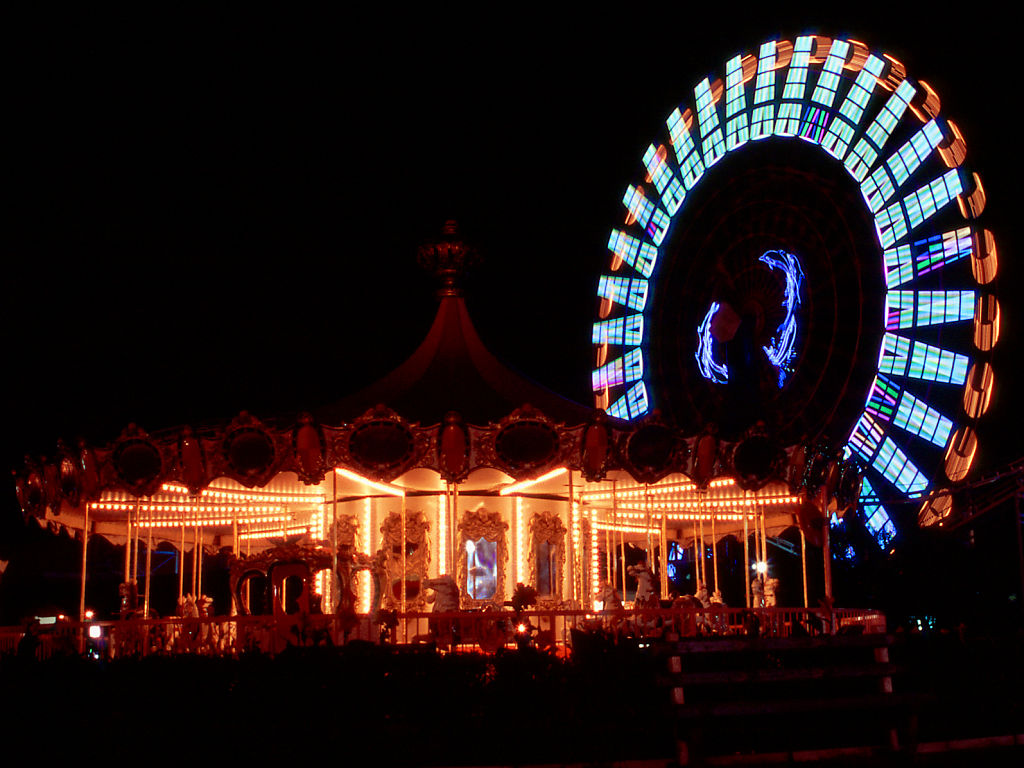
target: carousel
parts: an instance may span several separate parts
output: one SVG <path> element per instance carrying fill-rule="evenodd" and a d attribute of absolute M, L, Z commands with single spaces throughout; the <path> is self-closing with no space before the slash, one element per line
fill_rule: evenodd
<path fill-rule="evenodd" d="M 182 610 L 222 616 L 342 616 L 334 637 L 410 639 L 436 632 L 420 615 L 533 608 L 586 621 L 599 611 L 668 608 L 683 601 L 744 611 L 772 609 L 780 594 L 768 553 L 784 533 L 801 565 L 800 608 L 810 609 L 812 591 L 832 613 L 830 526 L 856 507 L 882 548 L 898 533 L 885 506 L 915 505 L 920 525 L 941 525 L 953 511 L 950 487 L 964 480 L 977 450 L 976 422 L 987 410 L 993 384 L 991 352 L 999 336 L 999 304 L 987 287 L 997 274 L 993 235 L 975 224 L 986 203 L 979 176 L 966 170 L 964 139 L 927 83 L 910 80 L 902 63 L 855 41 L 809 35 L 767 43 L 724 64 L 724 79 L 705 79 L 694 88 L 695 106 L 675 109 L 644 156 L 607 243 L 611 259 L 597 286 L 592 408 L 569 401 L 506 368 L 477 336 L 462 294 L 461 276 L 477 256 L 450 221 L 439 238 L 420 247 L 417 260 L 439 280 L 437 317 L 409 360 L 362 391 L 313 412 L 265 419 L 243 412 L 227 423 L 188 425 L 152 433 L 130 424 L 111 445 L 60 445 L 53 461 L 28 459 L 15 478 L 23 513 L 72 530 L 82 543 L 80 620 L 85 618 L 90 539 L 99 535 L 124 546 L 123 614 L 149 617 L 151 553 L 159 542 L 193 553 L 191 572 L 179 571 L 178 595 Z M 203 596 L 204 553 L 231 552 L 231 604 L 211 605 Z M 738 563 L 743 579 L 724 579 L 723 570 Z"/>
<path fill-rule="evenodd" d="M 774 604 L 773 576 L 766 572 L 768 543 L 789 527 L 821 547 L 829 511 L 841 513 L 856 501 L 858 468 L 830 453 L 809 455 L 804 447 L 783 448 L 757 424 L 738 442 L 720 441 L 712 429 L 689 437 L 652 416 L 634 425 L 564 399 L 513 373 L 484 347 L 468 316 L 458 279 L 473 254 L 450 221 L 441 238 L 420 248 L 418 260 L 440 278 L 438 313 L 426 337 L 410 359 L 382 380 L 317 413 L 266 421 L 244 412 L 226 424 L 186 426 L 151 434 L 131 424 L 112 445 L 63 447 L 53 463 L 29 463 L 16 484 L 25 513 L 73 531 L 82 543 L 82 621 L 86 616 L 89 540 L 98 535 L 124 547 L 123 617 L 150 618 L 152 554 L 160 544 L 193 554 L 190 567 L 178 569 L 178 602 L 181 616 L 347 616 L 346 636 L 376 638 L 382 615 L 413 616 L 423 612 L 500 610 L 512 603 L 517 587 L 529 589 L 535 609 L 583 614 L 610 608 L 669 605 L 687 582 L 698 601 L 749 608 Z M 231 604 L 215 606 L 203 593 L 204 554 L 231 550 Z M 742 591 L 731 595 L 719 588 L 719 543 L 727 536 L 742 544 L 746 577 Z M 683 550 L 693 574 L 676 573 Z M 404 626 L 397 640 L 424 634 Z"/>

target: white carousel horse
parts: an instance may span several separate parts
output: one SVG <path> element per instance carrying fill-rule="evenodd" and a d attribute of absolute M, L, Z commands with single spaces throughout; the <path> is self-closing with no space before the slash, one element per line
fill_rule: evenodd
<path fill-rule="evenodd" d="M 627 573 L 637 579 L 638 586 L 635 598 L 637 604 L 642 605 L 646 604 L 648 598 L 655 594 L 653 586 L 654 582 L 654 575 L 648 564 L 645 562 L 641 564 L 628 566 Z"/>

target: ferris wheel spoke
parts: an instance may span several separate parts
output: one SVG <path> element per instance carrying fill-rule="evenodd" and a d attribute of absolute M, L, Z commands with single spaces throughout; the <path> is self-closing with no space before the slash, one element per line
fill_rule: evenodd
<path fill-rule="evenodd" d="M 970 361 L 968 356 L 917 340 L 887 332 L 883 337 L 882 348 L 878 366 L 878 373 L 940 383 L 961 385 L 965 382 Z"/>
<path fill-rule="evenodd" d="M 879 374 L 874 381 L 865 411 L 879 422 L 889 422 L 910 434 L 924 439 L 941 448 L 945 448 L 955 427 L 955 423 L 938 410 L 885 376 Z"/>

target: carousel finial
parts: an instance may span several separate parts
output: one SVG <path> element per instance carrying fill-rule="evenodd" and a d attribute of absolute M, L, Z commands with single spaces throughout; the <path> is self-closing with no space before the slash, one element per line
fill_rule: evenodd
<path fill-rule="evenodd" d="M 417 261 L 423 268 L 433 272 L 441 281 L 439 296 L 456 296 L 461 294 L 459 282 L 466 269 L 476 263 L 479 259 L 477 251 L 470 245 L 464 242 L 458 232 L 458 226 L 456 220 L 447 220 L 442 228 L 442 233 L 440 237 L 419 246 L 417 254 Z"/>

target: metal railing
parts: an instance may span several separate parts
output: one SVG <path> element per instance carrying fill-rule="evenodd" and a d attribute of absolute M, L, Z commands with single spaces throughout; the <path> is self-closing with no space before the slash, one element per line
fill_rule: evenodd
<path fill-rule="evenodd" d="M 565 653 L 573 647 L 573 633 L 600 635 L 608 639 L 667 640 L 723 636 L 790 637 L 833 633 L 837 631 L 885 632 L 885 617 L 877 611 L 839 608 L 829 613 L 813 609 L 779 607 L 751 609 L 714 606 L 704 609 L 672 608 L 593 611 L 556 609 L 525 611 L 517 614 L 510 610 L 382 613 L 383 624 L 367 616 L 345 617 L 335 615 L 251 616 L 144 619 L 60 623 L 37 631 L 26 647 L 22 640 L 26 632 L 21 628 L 0 629 L 0 655 L 32 653 L 38 660 L 61 654 L 76 653 L 101 658 L 163 654 L 196 654 L 235 657 L 247 653 L 275 655 L 290 647 L 338 646 L 355 641 L 401 645 L 434 645 L 447 651 L 492 651 L 524 644 Z"/>

